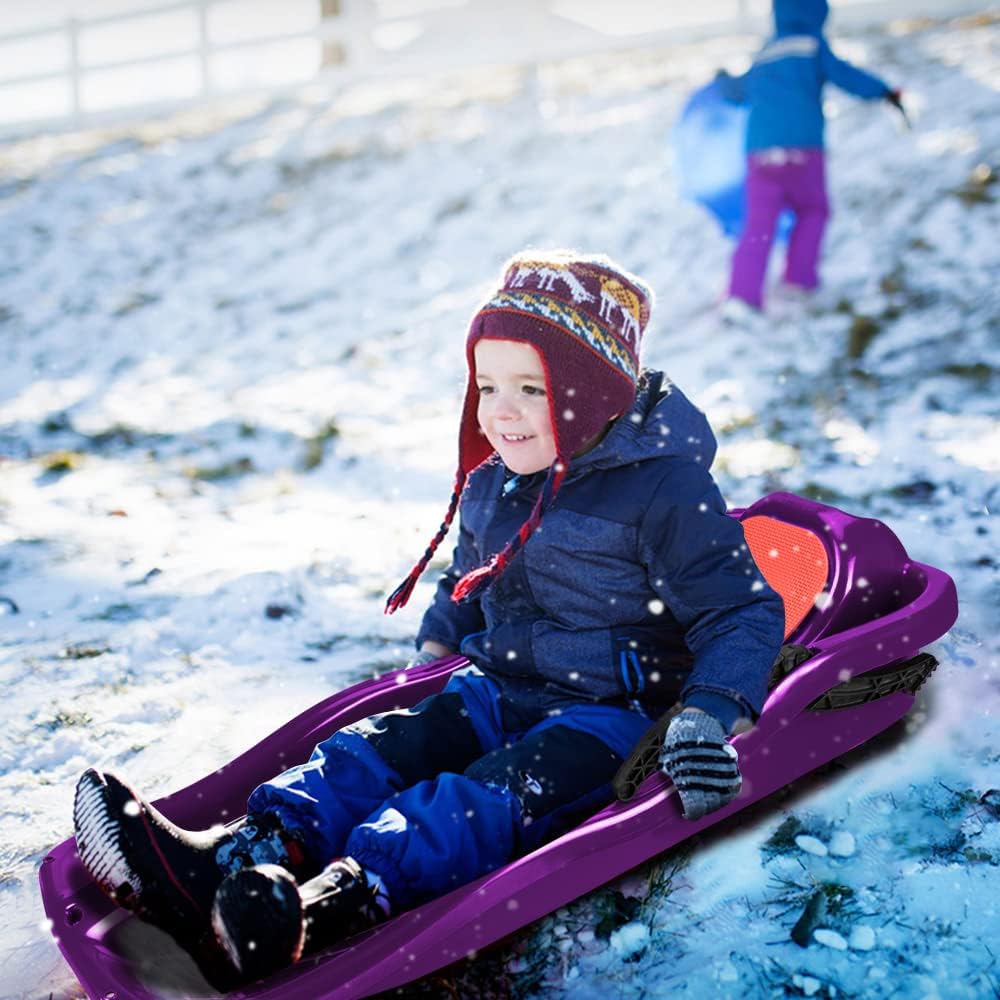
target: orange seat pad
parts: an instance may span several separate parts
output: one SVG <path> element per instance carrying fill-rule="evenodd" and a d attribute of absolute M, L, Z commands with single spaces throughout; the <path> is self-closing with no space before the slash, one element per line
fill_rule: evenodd
<path fill-rule="evenodd" d="M 785 639 L 797 628 L 814 607 L 823 606 L 829 575 L 829 564 L 826 546 L 812 531 L 765 515 L 755 515 L 742 521 L 746 539 L 757 565 L 770 585 L 783 598 L 785 609 Z"/>

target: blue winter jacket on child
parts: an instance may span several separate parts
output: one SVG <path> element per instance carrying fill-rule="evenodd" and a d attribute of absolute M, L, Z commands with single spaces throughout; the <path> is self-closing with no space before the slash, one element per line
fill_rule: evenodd
<path fill-rule="evenodd" d="M 465 654 L 502 688 L 504 698 L 518 705 L 553 710 L 583 700 L 623 705 L 640 704 L 656 715 L 677 700 L 706 709 L 730 727 L 738 716 L 756 717 L 764 703 L 769 672 L 783 637 L 783 603 L 762 577 L 745 542 L 741 524 L 725 513 L 725 504 L 709 472 L 717 445 L 706 418 L 661 372 L 645 372 L 632 411 L 618 419 L 598 446 L 573 460 L 559 493 L 521 552 L 479 600 L 457 606 L 449 597 L 457 579 L 498 552 L 528 516 L 544 475 L 513 477 L 498 459 L 483 465 L 470 478 L 460 505 L 460 534 L 451 567 L 440 580 L 434 602 L 423 618 L 416 643 L 433 640 Z"/>
<path fill-rule="evenodd" d="M 732 102 L 749 105 L 746 142 L 748 152 L 776 147 L 793 148 L 822 148 L 824 144 L 823 86 L 827 81 L 862 99 L 877 99 L 887 95 L 891 89 L 883 80 L 835 56 L 821 32 L 828 12 L 827 0 L 774 0 L 775 33 L 755 57 L 749 70 L 741 76 L 719 75 L 718 82 L 724 96 Z"/>

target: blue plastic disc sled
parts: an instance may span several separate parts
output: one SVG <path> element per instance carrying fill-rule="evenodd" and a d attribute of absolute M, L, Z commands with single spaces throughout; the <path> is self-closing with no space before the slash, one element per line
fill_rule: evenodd
<path fill-rule="evenodd" d="M 671 139 L 675 156 L 675 174 L 680 195 L 705 207 L 718 222 L 727 237 L 738 238 L 743 228 L 745 213 L 746 150 L 745 142 L 748 114 L 748 107 L 727 101 L 715 80 L 692 93 L 673 128 Z M 786 210 L 779 220 L 777 239 L 786 239 L 795 216 Z"/>

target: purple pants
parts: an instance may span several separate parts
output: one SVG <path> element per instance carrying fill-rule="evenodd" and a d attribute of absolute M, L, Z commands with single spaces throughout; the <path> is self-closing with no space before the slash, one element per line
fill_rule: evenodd
<path fill-rule="evenodd" d="M 733 256 L 729 295 L 743 300 L 755 308 L 761 308 L 769 255 L 780 213 L 786 206 L 795 213 L 795 221 L 788 243 L 784 279 L 787 283 L 811 290 L 819 285 L 817 266 L 823 233 L 829 214 L 829 206 L 826 190 L 824 153 L 820 148 L 790 148 L 758 151 L 749 155 L 745 189 L 746 219 L 742 234 Z"/>

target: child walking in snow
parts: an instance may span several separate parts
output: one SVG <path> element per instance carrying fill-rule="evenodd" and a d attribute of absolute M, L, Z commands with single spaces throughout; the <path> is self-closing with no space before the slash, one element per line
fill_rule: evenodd
<path fill-rule="evenodd" d="M 705 418 L 661 372 L 639 369 L 639 349 L 653 300 L 647 286 L 605 257 L 555 251 L 520 254 L 507 263 L 499 286 L 473 317 L 467 340 L 468 384 L 460 425 L 458 473 L 444 523 L 411 573 L 389 599 L 388 611 L 400 608 L 458 515 L 458 544 L 417 633 L 418 661 L 460 651 L 470 662 L 438 693 L 412 708 L 378 715 L 331 734 L 309 758 L 253 790 L 243 819 L 225 828 L 191 833 L 174 825 L 116 776 L 89 769 L 78 782 L 74 811 L 77 850 L 99 885 L 120 904 L 164 929 L 196 954 L 216 941 L 242 979 L 263 976 L 368 925 L 460 886 L 541 845 L 610 802 L 613 776 L 654 720 L 680 700 L 683 706 L 666 731 L 662 760 L 689 819 L 727 804 L 741 788 L 738 760 L 726 738 L 738 720 L 757 718 L 784 629 L 783 603 L 763 579 L 710 474 L 716 443 Z"/>
<path fill-rule="evenodd" d="M 869 100 L 886 99 L 901 109 L 899 94 L 880 79 L 835 56 L 821 32 L 828 13 L 828 0 L 773 0 L 775 34 L 758 53 L 747 73 L 734 78 L 723 71 L 716 78 L 726 100 L 750 106 L 746 138 L 747 160 L 745 225 L 733 257 L 726 313 L 735 317 L 748 307 L 761 310 L 768 259 L 779 215 L 787 207 L 796 214 L 788 244 L 784 280 L 788 286 L 809 291 L 819 286 L 818 263 L 822 238 L 830 211 L 825 180 L 823 86 L 827 81 L 858 97 Z"/>

